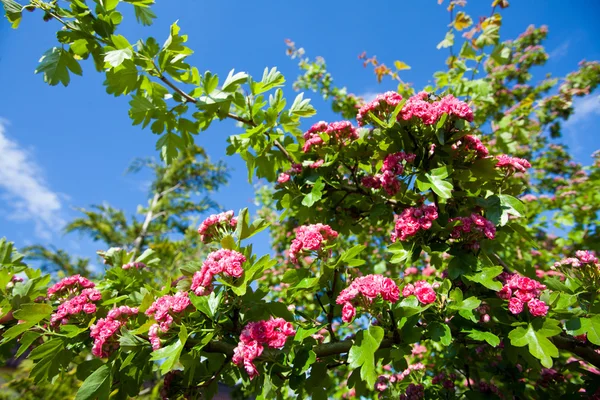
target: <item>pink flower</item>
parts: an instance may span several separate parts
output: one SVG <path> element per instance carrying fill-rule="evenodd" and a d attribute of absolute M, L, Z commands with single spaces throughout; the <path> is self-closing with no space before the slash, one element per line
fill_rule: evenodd
<path fill-rule="evenodd" d="M 200 240 L 204 243 L 209 243 L 220 238 L 221 236 L 236 229 L 237 223 L 237 218 L 234 217 L 234 212 L 231 210 L 226 212 L 211 215 L 201 223 L 198 232 L 200 235 Z"/>
<path fill-rule="evenodd" d="M 117 339 L 113 337 L 119 331 L 121 327 L 127 324 L 131 317 L 138 314 L 138 309 L 127 306 L 121 306 L 121 307 L 113 309 L 106 318 L 99 319 L 95 324 L 90 327 L 90 337 L 94 339 L 94 343 L 92 349 L 92 354 L 97 357 L 102 358 L 108 357 L 112 351 L 119 347 L 119 343 Z"/>
<path fill-rule="evenodd" d="M 538 316 L 546 316 L 547 313 L 549 308 L 546 304 L 546 303 L 540 300 L 536 299 L 532 299 L 527 303 L 530 314 L 535 317 Z"/>
<path fill-rule="evenodd" d="M 338 236 L 337 232 L 331 229 L 330 225 L 317 224 L 312 225 L 301 226 L 296 229 L 296 237 L 292 242 L 289 251 L 290 260 L 296 263 L 298 254 L 302 251 L 320 251 L 323 245 L 334 239 Z"/>
<path fill-rule="evenodd" d="M 192 279 L 191 289 L 196 295 L 201 296 L 209 294 L 212 290 L 212 281 L 214 276 L 222 273 L 228 276 L 239 278 L 244 272 L 242 266 L 246 261 L 245 256 L 237 251 L 225 249 L 220 250 L 210 253 L 199 271 L 195 272 Z"/>
<path fill-rule="evenodd" d="M 280 185 L 281 184 L 288 182 L 290 179 L 290 175 L 286 173 L 281 173 L 278 178 L 277 181 Z"/>
<path fill-rule="evenodd" d="M 506 168 L 513 171 L 525 172 L 527 168 L 531 168 L 531 164 L 527 160 L 520 158 L 515 157 L 511 157 L 507 155 L 500 155 L 496 157 L 498 161 L 495 167 L 502 168 Z"/>
<path fill-rule="evenodd" d="M 510 299 L 508 307 L 510 312 L 515 315 L 520 314 L 523 310 L 523 302 L 517 298 L 515 297 L 514 297 Z"/>
<path fill-rule="evenodd" d="M 415 283 L 415 294 L 420 303 L 425 304 L 429 304 L 435 302 L 436 298 L 436 294 L 431 285 L 425 281 L 419 281 Z"/>
<path fill-rule="evenodd" d="M 415 289 L 414 285 L 413 285 L 409 283 L 403 288 L 402 293 L 403 296 L 406 297 L 410 296 L 414 294 Z"/>
<path fill-rule="evenodd" d="M 478 247 L 480 241 L 486 238 L 491 240 L 495 238 L 496 228 L 494 224 L 479 214 L 474 213 L 467 217 L 458 217 L 449 219 L 450 223 L 458 221 L 458 224 L 453 227 L 450 236 L 451 238 L 465 242 L 466 246 L 474 249 Z"/>
<path fill-rule="evenodd" d="M 179 292 L 174 295 L 166 295 L 156 299 L 150 307 L 146 310 L 145 314 L 153 318 L 157 322 L 150 327 L 149 336 L 153 349 L 156 350 L 161 347 L 161 344 L 159 336 L 159 330 L 164 333 L 168 332 L 172 323 L 174 322 L 174 316 L 181 313 L 191 305 L 187 292 Z"/>
<path fill-rule="evenodd" d="M 413 207 L 405 209 L 401 214 L 397 216 L 394 234 L 393 232 L 390 239 L 394 242 L 398 239 L 403 242 L 410 237 L 416 235 L 419 230 L 427 230 L 432 227 L 432 222 L 438 218 L 437 206 L 433 205 L 423 205 L 419 207 Z"/>
<path fill-rule="evenodd" d="M 480 139 L 474 136 L 470 135 L 466 135 L 460 139 L 460 142 L 464 142 L 464 148 L 467 150 L 473 151 L 476 155 L 477 158 L 483 158 L 489 156 L 489 151 L 483 144 Z"/>
<path fill-rule="evenodd" d="M 95 284 L 87 279 L 78 274 L 68 277 L 64 278 L 64 279 L 50 287 L 47 292 L 48 297 L 68 295 L 70 294 L 77 293 L 81 290 L 87 288 L 91 288 L 95 287 Z"/>
<path fill-rule="evenodd" d="M 122 269 L 126 270 L 131 268 L 140 269 L 146 268 L 146 264 L 139 262 L 129 262 L 129 263 L 122 265 Z"/>
<path fill-rule="evenodd" d="M 266 320 L 248 323 L 242 331 L 238 345 L 234 350 L 233 363 L 239 366 L 243 366 L 251 379 L 258 375 L 258 371 L 254 365 L 253 360 L 261 355 L 264 349 L 263 345 L 273 348 L 282 348 L 285 344 L 287 337 L 295 335 L 295 330 L 291 323 L 287 322 L 281 318 L 271 318 L 270 320 Z"/>
<path fill-rule="evenodd" d="M 502 299 L 507 300 L 508 300 L 511 298 L 512 294 L 512 292 L 509 286 L 505 285 L 504 285 L 501 290 L 497 292 L 497 296 Z"/>
<path fill-rule="evenodd" d="M 302 149 L 305 154 L 310 151 L 312 147 L 319 147 L 325 144 L 323 137 L 328 136 L 330 142 L 336 143 L 343 147 L 353 140 L 358 139 L 358 134 L 355 127 L 348 121 L 333 122 L 328 124 L 324 121 L 320 121 L 312 126 L 304 135 L 305 143 Z"/>
<path fill-rule="evenodd" d="M 363 126 L 372 121 L 369 114 L 371 113 L 380 120 L 385 121 L 388 119 L 388 115 L 392 113 L 396 107 L 402 101 L 402 96 L 395 92 L 390 91 L 377 95 L 375 99 L 361 107 L 358 112 L 357 119 L 359 126 Z"/>
<path fill-rule="evenodd" d="M 342 309 L 342 320 L 347 323 L 350 323 L 354 319 L 356 314 L 356 310 L 354 306 L 349 302 L 345 303 Z"/>

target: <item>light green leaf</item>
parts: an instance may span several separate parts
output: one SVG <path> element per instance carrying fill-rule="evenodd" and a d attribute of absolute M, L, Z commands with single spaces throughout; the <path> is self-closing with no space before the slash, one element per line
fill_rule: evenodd
<path fill-rule="evenodd" d="M 509 338 L 513 346 L 518 347 L 528 346 L 529 352 L 535 357 L 539 359 L 544 367 L 551 368 L 553 363 L 552 358 L 559 357 L 559 352 L 555 345 L 547 338 L 553 336 L 560 334 L 563 330 L 558 326 L 559 322 L 555 320 L 547 319 L 543 323 L 539 320 L 528 324 L 527 328 L 517 327 L 509 333 Z"/>
<path fill-rule="evenodd" d="M 110 64 L 113 68 L 117 67 L 123 63 L 127 59 L 132 59 L 133 55 L 132 49 L 127 48 L 125 49 L 120 49 L 108 51 L 105 54 L 104 61 Z"/>
<path fill-rule="evenodd" d="M 111 365 L 107 364 L 104 364 L 85 379 L 82 385 L 77 392 L 75 400 L 89 400 L 93 399 L 104 400 L 109 398 L 111 383 Z"/>
<path fill-rule="evenodd" d="M 22 304 L 18 310 L 14 312 L 14 317 L 19 320 L 23 320 L 32 323 L 36 323 L 44 319 L 49 318 L 52 313 L 53 309 L 50 305 L 43 303 L 30 303 L 28 304 Z"/>
<path fill-rule="evenodd" d="M 66 87 L 70 81 L 69 71 L 80 76 L 82 73 L 81 67 L 71 53 L 61 48 L 54 47 L 46 52 L 40 59 L 39 62 L 40 63 L 34 73 L 43 73 L 44 77 L 44 81 L 52 86 L 62 83 Z"/>
<path fill-rule="evenodd" d="M 484 267 L 481 271 L 470 273 L 464 275 L 465 278 L 471 281 L 476 282 L 481 284 L 487 288 L 495 291 L 499 291 L 503 286 L 501 282 L 494 280 L 494 278 L 501 274 L 504 269 L 500 266 L 495 266 L 493 267 Z"/>
<path fill-rule="evenodd" d="M 471 330 L 465 330 L 462 332 L 468 333 L 468 337 L 474 340 L 487 342 L 490 346 L 496 347 L 500 344 L 500 340 L 498 336 L 490 332 L 486 332 L 473 329 Z"/>
<path fill-rule="evenodd" d="M 227 92 L 232 92 L 236 90 L 239 85 L 245 83 L 248 77 L 248 74 L 244 72 L 239 72 L 234 74 L 233 68 L 229 73 L 225 81 L 222 86 L 222 91 Z"/>
<path fill-rule="evenodd" d="M 307 207 L 311 207 L 318 201 L 322 198 L 322 191 L 325 186 L 323 179 L 319 177 L 313 186 L 311 192 L 305 195 L 302 201 L 302 205 Z"/>
<path fill-rule="evenodd" d="M 428 331 L 429 335 L 433 341 L 442 343 L 445 346 L 449 346 L 452 341 L 452 337 L 451 333 L 450 328 L 447 324 L 443 324 L 439 322 L 435 322 L 429 325 Z"/>
<path fill-rule="evenodd" d="M 349 351 L 348 356 L 348 364 L 351 369 L 361 368 L 360 376 L 363 381 L 367 383 L 367 386 L 372 389 L 377 379 L 378 375 L 375 370 L 375 360 L 374 355 L 379 347 L 384 335 L 384 329 L 378 326 L 372 326 L 367 330 L 362 330 L 357 334 L 353 345 Z"/>
<path fill-rule="evenodd" d="M 173 369 L 178 361 L 187 339 L 187 331 L 185 325 L 181 325 L 180 332 L 176 341 L 170 345 L 157 350 L 152 353 L 151 360 L 156 361 L 165 359 L 160 368 L 161 374 L 165 374 Z"/>

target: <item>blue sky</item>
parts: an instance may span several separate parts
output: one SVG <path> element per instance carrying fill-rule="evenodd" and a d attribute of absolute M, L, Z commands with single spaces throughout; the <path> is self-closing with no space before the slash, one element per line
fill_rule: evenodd
<path fill-rule="evenodd" d="M 6 236 L 20 247 L 35 243 L 52 244 L 78 255 L 92 257 L 101 246 L 75 234 L 62 235 L 61 226 L 78 214 L 73 208 L 106 202 L 133 214 L 138 204 L 145 204 L 147 175 L 125 175 L 124 171 L 135 157 L 158 156 L 154 148 L 156 138 L 150 131 L 131 126 L 127 113 L 127 98 L 115 98 L 106 94 L 101 77 L 89 62 L 84 64 L 84 77 L 73 76 L 69 87 L 49 87 L 33 72 L 41 55 L 55 44 L 56 21 L 44 23 L 39 12 L 26 14 L 19 30 L 12 30 L 6 20 L 0 21 L 0 78 L 2 85 L 0 106 L 0 236 Z M 284 73 L 290 85 L 298 74 L 296 63 L 285 56 L 284 39 L 289 38 L 306 49 L 308 56 L 324 56 L 338 86 L 343 84 L 356 94 L 372 94 L 396 88 L 392 82 L 377 83 L 371 71 L 364 69 L 357 57 L 363 50 L 390 64 L 398 58 L 413 67 L 401 77 L 418 88 L 429 84 L 433 73 L 442 67 L 448 51 L 438 51 L 435 47 L 445 34 L 448 16 L 444 6 L 438 6 L 436 0 L 408 1 L 382 1 L 375 7 L 356 1 L 240 1 L 160 0 L 154 9 L 159 18 L 151 28 L 137 25 L 131 13 L 126 12 L 122 33 L 132 41 L 152 35 L 161 42 L 167 37 L 169 25 L 177 19 L 195 53 L 188 61 L 202 70 L 209 70 L 224 76 L 233 68 L 260 76 L 265 66 L 276 66 Z M 530 24 L 550 26 L 546 47 L 551 56 L 549 63 L 535 77 L 541 79 L 546 72 L 561 76 L 576 68 L 580 59 L 600 60 L 600 27 L 597 23 L 600 3 L 594 0 L 514 1 L 504 12 L 503 38 L 514 38 Z M 227 209 L 237 209 L 253 205 L 253 187 L 246 182 L 245 166 L 238 157 L 225 157 L 226 137 L 240 131 L 231 122 L 221 122 L 197 137 L 197 142 L 206 148 L 213 160 L 225 160 L 232 170 L 230 183 L 213 197 Z M 580 162 L 589 163 L 591 153 L 599 147 L 600 102 L 596 93 L 577 101 L 575 115 L 565 128 L 566 139 Z M 490 0 L 471 0 L 466 11 L 474 17 L 488 14 Z M 325 102 L 309 93 L 319 113 L 308 123 L 334 118 Z M 258 251 L 269 251 L 265 241 L 261 241 Z M 294 95 L 288 87 L 287 96 Z"/>

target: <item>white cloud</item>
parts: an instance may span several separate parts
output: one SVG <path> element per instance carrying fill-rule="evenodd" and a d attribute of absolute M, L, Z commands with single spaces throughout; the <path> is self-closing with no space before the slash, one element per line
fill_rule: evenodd
<path fill-rule="evenodd" d="M 375 99 L 376 96 L 382 92 L 366 92 L 358 95 L 360 97 L 367 103 Z"/>
<path fill-rule="evenodd" d="M 575 152 L 583 156 L 589 148 L 585 145 L 589 140 L 589 133 L 591 128 L 597 124 L 596 118 L 600 116 L 600 96 L 587 96 L 585 97 L 576 99 L 573 103 L 574 112 L 564 124 L 567 135 L 566 137 L 569 145 Z"/>
<path fill-rule="evenodd" d="M 596 116 L 600 116 L 600 96 L 587 96 L 585 97 L 576 99 L 573 103 L 574 112 L 565 123 L 565 126 L 570 127 L 570 128 L 576 125 L 581 123 L 586 122 L 592 117 Z"/>
<path fill-rule="evenodd" d="M 566 40 L 557 47 L 551 51 L 549 53 L 549 58 L 550 60 L 554 60 L 559 59 L 567 55 L 571 42 L 570 40 Z"/>
<path fill-rule="evenodd" d="M 62 205 L 59 194 L 51 190 L 44 180 L 42 171 L 36 163 L 30 152 L 22 148 L 16 141 L 9 139 L 6 133 L 7 121 L 0 118 L 0 192 L 5 203 L 6 217 L 15 220 L 30 220 L 34 222 L 36 236 L 46 239 L 50 239 L 52 233 L 59 231 L 65 223 L 61 216 Z"/>

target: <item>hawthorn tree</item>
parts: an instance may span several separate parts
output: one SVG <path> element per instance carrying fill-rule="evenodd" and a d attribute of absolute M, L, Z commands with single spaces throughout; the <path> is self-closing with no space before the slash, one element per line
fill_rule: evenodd
<path fill-rule="evenodd" d="M 568 76 L 532 82 L 532 71 L 549 58 L 542 45 L 548 29 L 531 27 L 514 40 L 500 41 L 502 10 L 509 6 L 507 0 L 493 0 L 490 14 L 475 23 L 460 0 L 449 1 L 450 27 L 438 48 L 449 50 L 446 68 L 434 75 L 436 85 L 417 91 L 399 78 L 408 65 L 397 60 L 392 68 L 363 53 L 364 66 L 373 65 L 378 79 L 398 80 L 398 90 L 385 92 L 368 102 L 335 85 L 323 58 L 306 59 L 304 50 L 287 41 L 289 56 L 299 59 L 302 73 L 293 87 L 317 92 L 330 102 L 341 120 L 317 122 L 303 132 L 300 121 L 316 113 L 302 93 L 289 103 L 283 96 L 284 75 L 268 67 L 260 80 L 233 69 L 223 81 L 209 71 L 202 73 L 185 61 L 192 51 L 175 23 L 163 45 L 151 37 L 134 42 L 118 33 L 122 7 L 133 6 L 140 24 L 152 23 L 152 0 L 43 2 L 34 0 L 24 6 L 12 0 L 2 0 L 9 20 L 17 27 L 25 10 L 42 10 L 45 19 L 59 24 L 58 45 L 44 55 L 37 70 L 50 85 L 69 84 L 71 74 L 81 74 L 81 61 L 90 58 L 104 76 L 108 94 L 131 97 L 129 114 L 133 122 L 160 136 L 156 145 L 166 166 L 154 164 L 157 182 L 146 216 L 166 219 L 159 225 L 178 230 L 183 212 L 195 206 L 186 193 L 206 184 L 206 179 L 181 187 L 179 181 L 193 175 L 193 136 L 219 120 L 234 119 L 242 132 L 229 137 L 228 154 L 239 154 L 247 165 L 249 180 L 260 177 L 271 183 L 256 193 L 263 206 L 254 219 L 245 209 L 212 215 L 201 223 L 197 233 L 174 243 L 166 230 L 153 231 L 144 223 L 104 232 L 103 218 L 92 212 L 69 226 L 114 246 L 99 253 L 108 267 L 95 282 L 76 273 L 51 285 L 51 276 L 26 266 L 22 256 L 5 239 L 0 243 L 2 350 L 31 360 L 30 381 L 21 380 L 18 387 L 81 380 L 75 399 L 143 397 L 211 398 L 221 383 L 236 388 L 238 395 L 262 398 L 598 398 L 600 358 L 599 237 L 597 226 L 600 155 L 587 168 L 577 164 L 561 141 L 561 123 L 573 113 L 573 98 L 591 93 L 600 84 L 600 63 L 584 62 Z M 274 254 L 256 255 L 246 240 L 269 227 Z M 177 191 L 182 191 L 165 212 L 156 196 Z M 125 217 L 111 210 L 111 220 L 121 224 Z"/>

